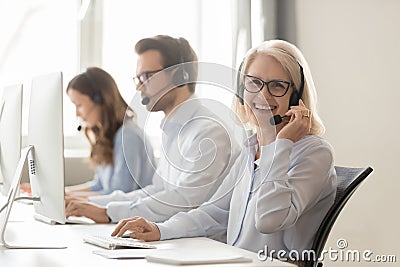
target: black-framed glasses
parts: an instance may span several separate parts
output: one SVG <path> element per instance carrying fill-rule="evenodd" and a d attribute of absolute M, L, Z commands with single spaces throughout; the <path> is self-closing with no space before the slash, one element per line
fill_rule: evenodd
<path fill-rule="evenodd" d="M 152 71 L 148 71 L 144 72 L 133 78 L 135 85 L 139 85 L 141 82 L 142 84 L 144 83 L 149 79 L 155 74 L 165 69 L 163 68 L 161 69 L 160 69 Z"/>
<path fill-rule="evenodd" d="M 264 85 L 267 87 L 269 94 L 275 97 L 283 97 L 287 92 L 289 88 L 292 84 L 293 83 L 281 80 L 273 80 L 266 82 L 261 79 L 260 78 L 249 75 L 245 75 L 244 78 L 244 84 L 245 90 L 251 93 L 257 93 L 261 91 L 264 87 Z"/>

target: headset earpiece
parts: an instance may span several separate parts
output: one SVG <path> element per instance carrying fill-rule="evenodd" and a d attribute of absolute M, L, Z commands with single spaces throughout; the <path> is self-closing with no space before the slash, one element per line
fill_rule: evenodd
<path fill-rule="evenodd" d="M 87 72 L 83 72 L 82 75 L 86 78 L 89 83 L 90 86 L 93 91 L 95 91 L 94 95 L 91 98 L 91 100 L 95 103 L 99 105 L 103 104 L 103 98 L 100 91 L 96 91 L 96 85 L 94 81 L 88 72 L 88 70 L 85 71 Z"/>
<path fill-rule="evenodd" d="M 292 106 L 298 106 L 299 102 L 299 96 L 297 90 L 294 89 L 290 97 L 289 102 L 289 109 Z"/>
<path fill-rule="evenodd" d="M 241 71 L 244 63 L 244 59 L 239 66 L 239 68 L 237 72 L 236 81 L 236 96 L 238 97 L 241 104 L 244 105 L 244 88 L 243 79 Z"/>
<path fill-rule="evenodd" d="M 172 82 L 178 87 L 184 86 L 189 80 L 189 74 L 185 69 L 184 64 L 184 60 L 183 55 L 181 50 L 182 46 L 179 38 L 176 38 L 177 45 L 178 49 L 179 57 L 179 63 L 180 65 L 176 67 L 174 73 L 173 72 Z"/>
<path fill-rule="evenodd" d="M 178 87 L 184 86 L 189 80 L 189 75 L 184 69 L 182 66 L 178 66 L 175 71 L 172 78 L 172 82 Z"/>
<path fill-rule="evenodd" d="M 92 100 L 93 102 L 99 105 L 103 104 L 103 97 L 102 97 L 100 92 L 97 92 L 93 95 Z"/>
<path fill-rule="evenodd" d="M 304 74 L 303 67 L 297 62 L 299 66 L 300 70 L 301 82 L 298 92 L 295 88 L 293 91 L 290 97 L 289 104 L 289 110 L 291 106 L 298 106 L 299 104 L 299 100 L 301 99 L 304 89 L 304 85 L 305 81 L 304 78 Z"/>

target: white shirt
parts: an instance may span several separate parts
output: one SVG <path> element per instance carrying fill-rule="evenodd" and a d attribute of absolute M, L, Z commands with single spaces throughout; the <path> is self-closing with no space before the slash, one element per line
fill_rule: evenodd
<path fill-rule="evenodd" d="M 231 136 L 229 128 L 224 121 L 212 112 L 193 96 L 183 103 L 172 112 L 168 118 L 163 120 L 161 127 L 163 131 L 162 142 L 162 154 L 156 171 L 153 177 L 153 184 L 129 193 L 118 191 L 106 196 L 91 197 L 89 201 L 101 205 L 107 205 L 107 213 L 113 222 L 135 216 L 140 216 L 152 221 L 159 222 L 164 221 L 180 211 L 186 211 L 198 207 L 213 195 L 228 173 L 240 152 L 236 141 Z"/>
<path fill-rule="evenodd" d="M 216 193 L 210 200 L 198 208 L 185 213 L 179 213 L 163 223 L 157 224 L 161 233 L 161 239 L 200 236 L 212 236 L 224 231 L 227 232 L 227 243 L 239 247 L 255 252 L 265 249 L 278 251 L 283 250 L 287 252 L 294 250 L 300 252 L 311 247 L 314 236 L 323 218 L 335 200 L 337 178 L 334 168 L 332 147 L 320 137 L 309 135 L 294 143 L 287 139 L 279 139 L 272 143 L 261 148 L 261 154 L 258 167 L 254 169 L 255 164 L 254 158 L 257 147 L 257 140 L 255 135 L 249 139 L 249 149 L 243 152 L 230 173 Z"/>

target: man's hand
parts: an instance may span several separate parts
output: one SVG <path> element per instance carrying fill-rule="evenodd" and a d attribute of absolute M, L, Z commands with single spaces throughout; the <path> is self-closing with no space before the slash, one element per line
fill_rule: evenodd
<path fill-rule="evenodd" d="M 84 201 L 79 201 L 73 200 L 75 201 L 70 201 L 67 207 L 66 208 L 66 217 L 73 216 L 84 216 L 93 220 L 97 223 L 109 223 L 110 221 L 106 211 L 106 208 Z"/>
<path fill-rule="evenodd" d="M 65 197 L 65 207 L 67 208 L 70 203 L 70 202 L 75 201 L 83 202 L 88 201 L 88 197 L 79 196 L 75 196 L 67 195 Z"/>

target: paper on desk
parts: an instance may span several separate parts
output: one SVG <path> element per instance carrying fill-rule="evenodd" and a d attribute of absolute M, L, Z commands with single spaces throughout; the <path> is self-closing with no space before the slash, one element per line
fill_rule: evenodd
<path fill-rule="evenodd" d="M 93 251 L 94 254 L 102 256 L 109 259 L 144 259 L 149 253 L 149 249 L 138 249 L 134 248 L 136 249 L 128 249 L 108 250 L 97 250 Z"/>
<path fill-rule="evenodd" d="M 218 252 L 212 253 L 209 251 L 205 252 L 196 250 L 172 250 L 167 249 L 163 250 L 152 251 L 146 257 L 147 261 L 167 264 L 180 265 L 186 265 L 209 264 L 234 263 L 239 263 L 252 262 L 252 259 L 247 258 L 232 252 Z"/>

